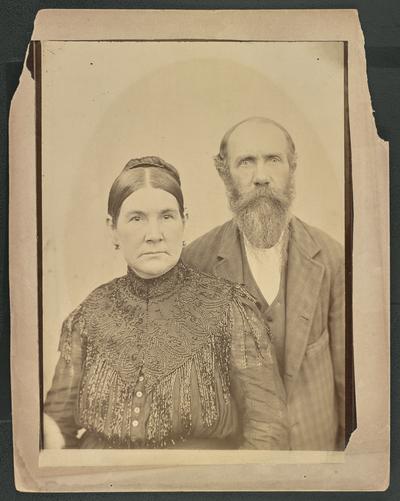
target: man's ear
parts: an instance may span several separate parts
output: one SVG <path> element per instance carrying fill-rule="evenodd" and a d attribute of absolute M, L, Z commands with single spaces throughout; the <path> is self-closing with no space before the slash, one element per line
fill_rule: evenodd
<path fill-rule="evenodd" d="M 106 223 L 107 227 L 108 227 L 112 242 L 115 245 L 119 245 L 119 241 L 115 227 L 113 221 L 112 217 L 108 215 L 106 219 Z"/>
<path fill-rule="evenodd" d="M 290 160 L 288 156 L 288 159 L 289 165 L 293 173 L 294 173 L 297 167 L 297 160 L 298 158 L 296 153 L 295 153 L 291 156 Z"/>
<path fill-rule="evenodd" d="M 218 154 L 219 155 L 214 156 L 214 164 L 218 173 L 223 180 L 226 176 L 226 169 L 227 167 L 224 159 Z"/>

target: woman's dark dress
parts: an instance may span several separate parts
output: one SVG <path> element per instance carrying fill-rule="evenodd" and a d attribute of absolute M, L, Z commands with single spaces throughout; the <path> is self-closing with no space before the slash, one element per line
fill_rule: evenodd
<path fill-rule="evenodd" d="M 164 447 L 284 449 L 288 447 L 286 421 L 285 398 L 269 337 L 252 298 L 241 286 L 195 271 L 180 262 L 162 277 L 146 280 L 140 278 L 132 271 L 94 290 L 64 322 L 59 347 L 61 352 L 52 385 L 46 400 L 44 410 L 58 425 L 64 437 L 66 448 L 160 448 Z"/>

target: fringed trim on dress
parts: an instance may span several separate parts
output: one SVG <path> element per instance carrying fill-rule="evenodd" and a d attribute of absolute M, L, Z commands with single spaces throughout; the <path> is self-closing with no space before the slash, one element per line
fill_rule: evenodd
<path fill-rule="evenodd" d="M 229 374 L 231 335 L 231 312 L 227 309 L 216 333 L 210 333 L 204 345 L 174 371 L 154 384 L 149 395 L 151 399 L 150 413 L 146 425 L 145 446 L 151 448 L 163 448 L 175 442 L 171 438 L 180 439 L 190 437 L 192 429 L 192 419 L 191 384 L 194 376 L 200 394 L 201 418 L 204 426 L 210 428 L 217 422 L 219 416 L 215 376 L 218 371 L 225 403 L 230 403 L 230 387 Z M 81 426 L 90 431 L 98 433 L 107 439 L 111 446 L 120 447 L 132 447 L 134 442 L 132 423 L 135 418 L 133 411 L 135 380 L 130 384 L 119 376 L 118 370 L 112 367 L 106 359 L 97 356 L 96 349 L 90 344 L 87 349 L 86 360 L 92 362 L 83 371 L 79 393 L 77 417 Z M 63 327 L 62 346 L 63 357 L 68 360 L 71 354 L 71 331 L 77 321 L 82 329 L 84 325 L 83 318 L 75 315 L 74 318 L 68 318 Z M 173 437 L 173 411 L 178 411 L 183 432 L 181 437 Z M 178 380 L 179 385 L 178 392 L 178 409 L 174 408 L 175 384 Z"/>
<path fill-rule="evenodd" d="M 170 442 L 170 437 L 172 430 L 173 395 L 176 376 L 178 376 L 180 381 L 179 412 L 180 417 L 186 437 L 190 436 L 192 423 L 191 408 L 191 385 L 192 371 L 195 371 L 197 384 L 200 395 L 201 413 L 202 422 L 205 427 L 212 427 L 218 419 L 217 394 L 215 377 L 217 370 L 221 378 L 223 395 L 226 403 L 230 402 L 230 386 L 229 375 L 231 332 L 231 318 L 230 311 L 228 310 L 223 316 L 217 336 L 211 335 L 205 345 L 166 379 L 159 381 L 153 391 L 150 415 L 146 428 L 147 447 L 166 447 Z"/>
<path fill-rule="evenodd" d="M 243 324 L 248 326 L 249 332 L 246 334 L 251 336 L 255 343 L 260 359 L 265 361 L 268 363 L 273 363 L 271 348 L 272 344 L 270 327 L 265 322 L 258 322 L 254 310 L 256 307 L 254 298 L 242 285 L 236 285 L 235 288 L 237 296 L 241 298 L 241 301 L 237 301 L 236 304 L 238 310 L 242 318 Z M 246 360 L 244 365 L 247 365 Z M 244 358 L 246 355 L 244 351 Z M 245 333 L 243 333 L 243 334 L 245 338 Z M 267 336 L 268 340 L 265 339 Z"/>

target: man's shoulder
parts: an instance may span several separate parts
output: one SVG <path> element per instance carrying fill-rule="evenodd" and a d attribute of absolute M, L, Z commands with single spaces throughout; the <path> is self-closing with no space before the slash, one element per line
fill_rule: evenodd
<path fill-rule="evenodd" d="M 191 266 L 200 267 L 200 269 L 208 269 L 207 263 L 211 264 L 212 260 L 217 257 L 218 252 L 222 238 L 232 229 L 234 222 L 231 220 L 212 229 L 192 242 L 184 249 L 183 256 L 183 261 Z"/>
<path fill-rule="evenodd" d="M 324 260 L 334 265 L 344 261 L 344 250 L 343 245 L 336 240 L 334 238 L 324 231 L 307 223 L 296 217 L 294 220 L 295 234 L 300 236 L 300 240 L 303 231 L 306 233 L 315 245 L 315 248 L 319 248 L 319 255 Z M 300 227 L 302 231 L 298 231 Z"/>
<path fill-rule="evenodd" d="M 215 227 L 207 232 L 196 239 L 188 246 L 187 250 L 192 249 L 196 249 L 197 247 L 209 244 L 213 242 L 219 242 L 224 234 L 232 227 L 234 221 L 230 220 L 223 224 Z"/>

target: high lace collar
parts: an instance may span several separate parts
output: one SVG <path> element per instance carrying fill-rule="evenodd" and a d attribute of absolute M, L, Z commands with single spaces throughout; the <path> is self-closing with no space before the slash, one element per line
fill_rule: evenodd
<path fill-rule="evenodd" d="M 154 297 L 160 296 L 174 290 L 183 279 L 187 269 L 180 259 L 177 264 L 170 270 L 164 274 L 156 278 L 146 279 L 139 277 L 132 269 L 128 267 L 127 278 L 128 276 L 130 287 L 134 294 L 142 298 L 148 299 Z"/>

